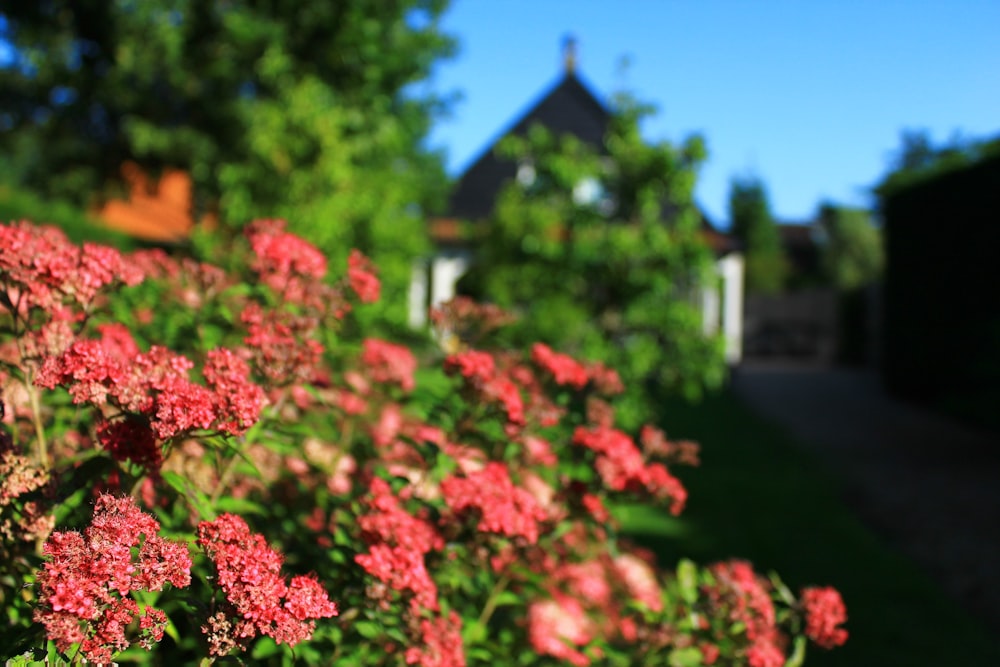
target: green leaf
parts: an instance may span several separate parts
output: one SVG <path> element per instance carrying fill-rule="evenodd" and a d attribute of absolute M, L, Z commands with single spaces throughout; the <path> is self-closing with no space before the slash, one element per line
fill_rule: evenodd
<path fill-rule="evenodd" d="M 670 652 L 668 656 L 668 663 L 669 667 L 699 667 L 702 663 L 703 656 L 700 650 L 694 646 L 681 649 L 675 649 Z"/>
<path fill-rule="evenodd" d="M 201 519 L 206 520 L 211 520 L 216 517 L 216 513 L 213 508 L 210 499 L 202 492 L 193 485 L 190 480 L 173 471 L 164 471 L 161 476 L 164 482 L 187 500 L 188 504 L 196 511 Z"/>
<path fill-rule="evenodd" d="M 467 645 L 473 645 L 481 642 L 487 637 L 487 631 L 485 625 L 476 620 L 464 624 L 462 630 L 463 642 Z"/>
<path fill-rule="evenodd" d="M 805 636 L 799 636 L 795 637 L 793 653 L 786 662 L 784 667 L 799 667 L 805 662 L 807 640 Z"/>
<path fill-rule="evenodd" d="M 677 579 L 679 590 L 683 599 L 690 604 L 695 603 L 698 597 L 698 570 L 696 565 L 691 560 L 683 559 L 678 563 L 677 570 Z"/>
<path fill-rule="evenodd" d="M 370 639 L 381 637 L 384 633 L 383 629 L 381 624 L 374 621 L 367 620 L 363 620 L 355 623 L 353 627 L 361 636 Z"/>
<path fill-rule="evenodd" d="M 502 606 L 521 605 L 524 601 L 518 594 L 511 591 L 503 591 L 497 595 L 495 599 L 495 606 L 499 607 Z"/>

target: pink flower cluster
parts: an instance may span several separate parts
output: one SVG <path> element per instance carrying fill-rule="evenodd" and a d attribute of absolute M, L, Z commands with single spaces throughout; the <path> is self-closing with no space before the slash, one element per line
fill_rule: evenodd
<path fill-rule="evenodd" d="M 367 572 L 394 590 L 411 594 L 417 607 L 433 611 L 438 609 L 437 588 L 426 568 L 425 561 L 426 553 L 444 548 L 444 541 L 434 528 L 424 520 L 413 516 L 403 508 L 387 483 L 379 477 L 371 481 L 370 491 L 371 495 L 366 502 L 368 512 L 358 519 L 363 538 L 369 546 L 369 553 L 355 556 L 356 562 Z"/>
<path fill-rule="evenodd" d="M 516 432 L 518 428 L 526 424 L 524 402 L 519 389 L 515 383 L 505 376 L 497 376 L 483 386 L 482 395 L 489 401 L 499 403 L 503 408 L 512 431 Z"/>
<path fill-rule="evenodd" d="M 243 433 L 258 420 L 265 400 L 263 390 L 249 381 L 250 373 L 249 364 L 230 350 L 223 347 L 208 352 L 203 374 L 208 385 L 215 393 L 215 408 L 219 430 L 233 434 Z"/>
<path fill-rule="evenodd" d="M 44 544 L 44 553 L 48 557 L 37 577 L 40 594 L 34 620 L 41 623 L 60 651 L 68 651 L 73 644 L 80 644 L 81 654 L 88 660 L 99 663 L 109 663 L 114 653 L 127 649 L 131 642 L 126 635 L 127 625 L 140 615 L 138 605 L 128 595 L 134 591 L 160 591 L 167 582 L 180 589 L 189 585 L 191 561 L 186 545 L 158 537 L 159 524 L 154 518 L 138 509 L 133 499 L 101 495 L 97 501 L 92 522 L 83 534 L 72 532 L 55 532 Z M 146 649 L 161 637 L 167 620 L 161 611 L 148 607 L 140 620 L 141 639 Z"/>
<path fill-rule="evenodd" d="M 831 587 L 811 587 L 803 590 L 801 594 L 802 605 L 805 611 L 806 627 L 805 633 L 807 637 L 823 648 L 831 649 L 846 643 L 848 636 L 848 632 L 839 626 L 847 621 L 847 614 L 845 605 L 839 592 Z"/>
<path fill-rule="evenodd" d="M 560 409 L 545 396 L 544 389 L 531 368 L 517 364 L 513 355 L 495 355 L 485 352 L 471 349 L 450 355 L 444 361 L 444 371 L 450 374 L 460 374 L 477 402 L 497 405 L 506 419 L 505 430 L 510 437 L 515 437 L 530 423 L 552 426 L 557 423 L 561 414 Z"/>
<path fill-rule="evenodd" d="M 467 297 L 458 296 L 444 303 L 431 311 L 431 320 L 437 330 L 442 334 L 452 335 L 464 340 L 473 342 L 482 338 L 487 334 L 514 321 L 514 316 L 495 305 L 478 303 Z"/>
<path fill-rule="evenodd" d="M 420 629 L 422 640 L 422 645 L 409 647 L 405 654 L 406 664 L 424 667 L 465 667 L 466 663 L 461 632 L 462 628 L 462 619 L 453 609 L 448 615 L 430 619 L 424 618 L 420 620 Z"/>
<path fill-rule="evenodd" d="M 447 505 L 456 513 L 474 512 L 479 515 L 478 530 L 513 537 L 522 537 L 533 545 L 538 539 L 540 522 L 546 519 L 547 514 L 530 492 L 513 484 L 506 466 L 498 462 L 490 462 L 480 471 L 467 473 L 465 477 L 450 476 L 441 482 L 441 491 Z"/>
<path fill-rule="evenodd" d="M 599 426 L 588 429 L 579 426 L 574 433 L 573 442 L 594 451 L 597 455 L 595 466 L 607 488 L 616 491 L 643 489 L 654 497 L 670 501 L 670 512 L 676 515 L 682 511 L 687 499 L 687 493 L 680 481 L 670 473 L 664 465 L 659 463 L 647 464 L 642 453 L 627 434 L 606 426 Z"/>
<path fill-rule="evenodd" d="M 374 267 L 369 259 L 358 250 L 352 250 L 348 260 L 348 277 L 349 285 L 362 303 L 373 303 L 378 301 L 380 297 L 380 283 L 375 273 Z"/>
<path fill-rule="evenodd" d="M 241 320 L 247 328 L 247 335 L 243 340 L 249 349 L 253 363 L 258 372 L 272 384 L 278 386 L 285 386 L 293 383 L 310 380 L 314 377 L 323 353 L 323 346 L 312 337 L 320 325 L 316 317 L 294 314 L 286 311 L 264 310 L 256 303 L 250 303 L 241 314 Z"/>
<path fill-rule="evenodd" d="M 445 371 L 450 373 L 457 372 L 469 380 L 481 382 L 487 382 L 493 378 L 496 370 L 494 359 L 490 353 L 474 350 L 468 350 L 446 357 L 444 364 Z"/>
<path fill-rule="evenodd" d="M 745 634 L 749 644 L 746 650 L 747 664 L 751 667 L 782 667 L 786 661 L 783 646 L 786 639 L 776 626 L 776 612 L 770 596 L 770 583 L 756 574 L 749 562 L 734 560 L 710 565 L 709 570 L 717 584 L 704 589 L 709 602 L 715 610 L 725 613 L 731 621 L 741 623 L 745 629 Z"/>
<path fill-rule="evenodd" d="M 629 592 L 631 597 L 653 611 L 658 612 L 663 609 L 662 591 L 657 579 L 655 571 L 650 563 L 636 555 L 631 553 L 621 553 L 613 560 L 614 570 Z"/>
<path fill-rule="evenodd" d="M 568 385 L 576 389 L 582 389 L 587 383 L 589 379 L 586 368 L 570 356 L 555 352 L 547 346 L 541 343 L 535 343 L 532 348 L 532 358 L 535 363 L 549 373 L 558 385 Z"/>
<path fill-rule="evenodd" d="M 417 365 L 416 359 L 408 348 L 390 343 L 379 339 L 369 338 L 364 341 L 361 359 L 371 379 L 376 382 L 387 384 L 397 384 L 406 392 L 412 391 L 415 385 L 414 376 Z"/>
<path fill-rule="evenodd" d="M 597 634 L 593 624 L 579 601 L 569 596 L 559 595 L 552 598 L 531 603 L 528 610 L 528 625 L 529 641 L 536 652 L 542 655 L 548 655 L 580 667 L 586 667 L 591 660 L 579 649 L 592 641 Z"/>
<path fill-rule="evenodd" d="M 89 304 L 102 288 L 116 281 L 132 285 L 142 281 L 142 273 L 112 248 L 88 243 L 81 248 L 70 242 L 61 231 L 53 227 L 37 227 L 26 222 L 0 226 L 0 279 L 6 290 L 0 297 L 0 304 L 23 315 L 33 306 L 50 312 L 67 298 L 81 305 Z"/>
<path fill-rule="evenodd" d="M 46 502 L 28 499 L 29 495 L 51 487 L 49 473 L 26 457 L 20 455 L 14 450 L 12 440 L 0 425 L 0 560 L 9 556 L 17 543 L 28 542 L 46 538 L 52 530 L 54 519 L 46 510 Z M 3 404 L 0 402 L 0 418 L 3 413 Z"/>
<path fill-rule="evenodd" d="M 62 353 L 45 359 L 36 379 L 37 385 L 50 389 L 66 386 L 76 404 L 87 403 L 100 407 L 109 402 L 124 411 L 122 417 L 101 423 L 98 428 L 98 436 L 104 447 L 120 460 L 128 459 L 156 471 L 161 460 L 156 440 L 168 440 L 195 430 L 212 428 L 235 435 L 242 433 L 257 420 L 264 401 L 263 391 L 249 380 L 249 367 L 229 350 L 221 349 L 210 352 L 205 370 L 208 387 L 192 383 L 187 374 L 193 366 L 191 361 L 164 348 L 155 346 L 141 354 L 129 336 L 116 329 L 106 329 L 102 340 L 77 340 Z"/>
<path fill-rule="evenodd" d="M 248 225 L 245 232 L 256 258 L 252 267 L 260 276 L 262 281 L 287 301 L 299 303 L 307 300 L 310 296 L 309 286 L 325 277 L 327 270 L 327 259 L 316 247 L 297 236 L 285 231 L 287 224 L 284 220 L 258 220 Z"/>
<path fill-rule="evenodd" d="M 213 655 L 224 655 L 235 646 L 240 646 L 259 634 L 269 636 L 277 642 L 292 645 L 310 638 L 315 628 L 315 619 L 333 617 L 339 613 L 336 604 L 330 601 L 326 592 L 315 578 L 308 576 L 295 576 L 288 583 L 280 573 L 283 557 L 268 545 L 262 535 L 251 532 L 243 518 L 230 514 L 223 514 L 214 521 L 199 523 L 197 543 L 213 561 L 217 574 L 217 581 L 226 599 L 226 619 L 234 619 L 226 626 L 230 632 L 229 637 L 217 636 L 220 623 L 211 623 L 202 631 L 211 636 L 217 631 L 209 652 Z"/>
<path fill-rule="evenodd" d="M 700 465 L 700 447 L 697 443 L 690 441 L 670 441 L 662 430 L 647 424 L 641 430 L 639 438 L 643 451 L 647 456 L 659 458 L 684 465 L 696 466 Z"/>

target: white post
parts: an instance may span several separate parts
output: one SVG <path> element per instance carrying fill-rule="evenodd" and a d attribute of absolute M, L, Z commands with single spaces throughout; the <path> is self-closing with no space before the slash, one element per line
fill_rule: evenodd
<path fill-rule="evenodd" d="M 469 266 L 469 258 L 466 253 L 456 252 L 445 255 L 438 255 L 432 260 L 431 277 L 431 308 L 455 297 L 457 281 L 465 274 Z"/>
<path fill-rule="evenodd" d="M 710 336 L 719 332 L 720 324 L 720 284 L 723 278 L 718 275 L 718 280 L 714 280 L 711 284 L 703 286 L 701 290 L 702 294 L 702 314 L 703 334 Z M 717 264 L 716 270 L 718 273 L 720 268 Z"/>
<path fill-rule="evenodd" d="M 742 348 L 744 297 L 744 257 L 738 253 L 731 253 L 720 259 L 717 265 L 723 278 L 723 293 L 722 326 L 725 339 L 725 355 L 727 363 L 734 365 L 740 362 L 742 357 Z"/>
<path fill-rule="evenodd" d="M 408 298 L 409 304 L 409 315 L 408 320 L 411 327 L 415 329 L 420 329 L 427 325 L 428 311 L 428 262 L 424 259 L 416 259 L 411 266 L 411 280 Z"/>

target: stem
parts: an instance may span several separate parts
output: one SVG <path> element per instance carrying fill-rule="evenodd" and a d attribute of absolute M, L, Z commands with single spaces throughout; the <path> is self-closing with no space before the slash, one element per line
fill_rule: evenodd
<path fill-rule="evenodd" d="M 139 494 L 142 486 L 147 477 L 144 473 L 138 477 L 132 487 L 129 494 L 133 498 L 138 499 Z"/>
<path fill-rule="evenodd" d="M 488 622 L 495 610 L 500 592 L 504 591 L 510 580 L 509 575 L 505 574 L 496 584 L 491 592 L 489 597 L 481 613 L 478 621 L 480 626 L 484 626 Z"/>
<path fill-rule="evenodd" d="M 29 382 L 25 383 L 29 395 L 29 399 L 32 412 L 33 422 L 36 434 L 36 453 L 39 465 L 45 470 L 49 470 L 49 461 L 47 448 L 47 444 L 44 432 L 44 427 L 41 416 L 41 409 L 38 392 L 33 383 L 33 378 L 29 378 Z"/>
<path fill-rule="evenodd" d="M 234 454 L 228 461 L 225 467 L 217 485 L 211 497 L 211 503 L 213 507 L 219 499 L 225 489 L 229 484 L 234 474 L 237 461 L 240 457 Z"/>
<path fill-rule="evenodd" d="M 240 457 L 239 454 L 234 454 L 227 463 L 219 479 L 219 481 L 211 497 L 211 503 L 214 506 L 231 480 L 234 474 L 237 461 Z M 259 419 L 259 422 L 270 417 L 270 414 L 278 415 L 283 399 L 281 399 L 272 409 L 268 415 L 262 414 Z M 248 444 L 246 434 L 238 439 L 237 444 L 233 449 L 245 451 Z"/>

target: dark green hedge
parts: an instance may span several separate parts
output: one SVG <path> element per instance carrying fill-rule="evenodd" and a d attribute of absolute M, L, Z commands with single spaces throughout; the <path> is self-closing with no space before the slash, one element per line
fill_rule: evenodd
<path fill-rule="evenodd" d="M 1000 301 L 1000 155 L 991 155 L 972 165 L 917 182 L 910 186 L 883 192 L 882 209 L 886 232 L 887 267 L 885 276 L 882 368 L 887 388 L 895 394 L 934 405 L 1000 429 Z"/>

